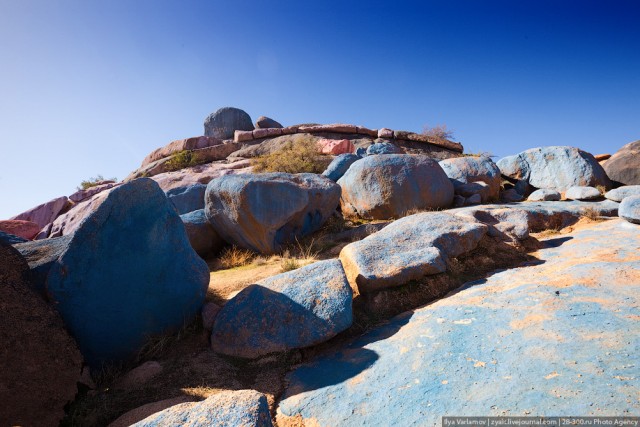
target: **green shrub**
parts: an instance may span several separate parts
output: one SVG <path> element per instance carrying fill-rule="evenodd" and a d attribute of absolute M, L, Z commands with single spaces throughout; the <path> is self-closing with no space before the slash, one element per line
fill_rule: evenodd
<path fill-rule="evenodd" d="M 203 159 L 197 154 L 192 151 L 188 150 L 184 150 L 176 153 L 164 164 L 166 171 L 173 171 L 180 170 L 185 168 L 195 166 L 204 163 Z"/>
<path fill-rule="evenodd" d="M 329 155 L 319 154 L 315 138 L 295 138 L 285 144 L 281 149 L 269 154 L 252 159 L 251 163 L 253 167 L 253 172 L 271 172 L 300 173 L 314 173 L 319 174 L 324 171 L 332 159 Z"/>
<path fill-rule="evenodd" d="M 76 188 L 79 190 L 85 190 L 98 185 L 103 181 L 109 180 L 112 181 L 117 181 L 117 178 L 114 177 L 109 179 L 106 179 L 101 175 L 100 174 L 96 176 L 83 181 L 79 184 L 81 185 Z"/>

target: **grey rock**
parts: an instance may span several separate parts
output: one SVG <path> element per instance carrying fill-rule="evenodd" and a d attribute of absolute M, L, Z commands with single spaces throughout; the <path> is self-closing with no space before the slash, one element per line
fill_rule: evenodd
<path fill-rule="evenodd" d="M 611 180 L 624 185 L 640 185 L 640 140 L 625 145 L 612 156 L 604 163 L 604 169 Z"/>
<path fill-rule="evenodd" d="M 640 185 L 631 185 L 627 186 L 623 186 L 609 191 L 604 195 L 607 199 L 612 200 L 617 202 L 621 202 L 625 198 L 631 196 L 640 195 Z"/>
<path fill-rule="evenodd" d="M 204 126 L 205 136 L 213 137 L 226 140 L 233 139 L 235 130 L 251 131 L 255 128 L 249 115 L 241 109 L 230 107 L 224 107 L 211 114 L 205 119 Z"/>
<path fill-rule="evenodd" d="M 468 190 L 471 188 L 469 184 L 481 182 L 489 186 L 488 191 L 478 192 L 472 194 L 480 194 L 483 202 L 497 199 L 499 194 L 501 181 L 501 175 L 500 170 L 497 166 L 489 157 L 479 156 L 480 157 L 467 156 L 442 160 L 439 163 L 447 175 L 452 181 L 456 189 L 456 193 L 469 198 Z M 459 190 L 457 189 L 461 186 L 466 186 Z M 463 195 L 463 191 L 468 193 Z"/>
<path fill-rule="evenodd" d="M 337 182 L 346 172 L 352 164 L 361 158 L 356 154 L 347 153 L 336 156 L 332 161 L 322 175 L 325 176 L 335 182 Z"/>
<path fill-rule="evenodd" d="M 602 197 L 602 195 L 598 189 L 592 187 L 586 186 L 575 186 L 568 188 L 565 194 L 565 199 L 576 200 L 593 200 L 598 199 Z"/>
<path fill-rule="evenodd" d="M 630 196 L 623 199 L 619 206 L 618 215 L 629 222 L 637 224 L 640 224 L 640 196 Z"/>
<path fill-rule="evenodd" d="M 378 143 L 375 143 L 369 146 L 366 151 L 367 156 L 371 155 L 390 154 L 403 154 L 404 150 L 389 142 L 382 142 Z"/>
<path fill-rule="evenodd" d="M 283 128 L 283 126 L 278 122 L 268 117 L 264 116 L 260 116 L 256 121 L 255 126 L 257 129 L 276 128 Z"/>
<path fill-rule="evenodd" d="M 547 189 L 539 189 L 530 194 L 527 200 L 530 201 L 558 201 L 561 199 L 561 195 L 558 191 Z"/>
<path fill-rule="evenodd" d="M 215 230 L 213 226 L 206 216 L 204 209 L 200 209 L 180 216 L 186 230 L 189 241 L 193 249 L 201 256 L 205 257 L 209 255 L 218 253 L 224 247 L 225 243 Z"/>

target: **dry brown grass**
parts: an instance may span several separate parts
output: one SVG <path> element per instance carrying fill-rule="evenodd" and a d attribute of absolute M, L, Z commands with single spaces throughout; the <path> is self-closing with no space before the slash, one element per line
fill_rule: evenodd
<path fill-rule="evenodd" d="M 449 140 L 453 138 L 454 134 L 453 130 L 448 128 L 446 124 L 440 124 L 432 127 L 427 125 L 426 124 L 423 128 L 422 134 L 428 136 L 438 139 L 444 139 Z"/>
<path fill-rule="evenodd" d="M 601 195 L 605 196 L 604 195 L 607 191 L 606 187 L 603 185 L 597 185 L 596 188 L 601 194 Z"/>
<path fill-rule="evenodd" d="M 605 218 L 600 215 L 600 212 L 592 207 L 587 207 L 581 210 L 581 216 L 595 222 L 600 222 L 605 220 Z"/>
<path fill-rule="evenodd" d="M 220 257 L 220 262 L 223 268 L 228 269 L 235 268 L 247 265 L 258 255 L 249 250 L 236 247 L 237 246 L 231 246 L 223 251 Z"/>
<path fill-rule="evenodd" d="M 332 160 L 331 156 L 320 154 L 318 148 L 315 138 L 306 138 L 297 138 L 285 144 L 282 149 L 272 153 L 254 158 L 251 161 L 254 172 L 271 172 L 300 173 L 314 173 L 319 174 L 323 172 Z"/>
<path fill-rule="evenodd" d="M 561 227 L 557 226 L 556 227 L 550 228 L 537 233 L 537 237 L 541 238 L 545 238 L 553 236 L 560 234 Z"/>

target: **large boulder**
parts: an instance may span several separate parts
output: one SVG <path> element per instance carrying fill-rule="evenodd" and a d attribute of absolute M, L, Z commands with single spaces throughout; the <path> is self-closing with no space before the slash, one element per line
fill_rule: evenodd
<path fill-rule="evenodd" d="M 346 153 L 337 156 L 328 166 L 322 175 L 325 176 L 335 182 L 339 180 L 354 162 L 361 158 L 356 154 L 350 153 Z"/>
<path fill-rule="evenodd" d="M 629 222 L 637 224 L 640 224 L 640 196 L 630 196 L 623 199 L 619 206 L 618 215 Z"/>
<path fill-rule="evenodd" d="M 113 188 L 110 188 L 98 193 L 75 205 L 69 210 L 56 218 L 48 229 L 43 231 L 41 234 L 48 234 L 44 237 L 58 237 L 71 234 L 75 231 L 88 215 L 89 215 L 97 209 L 109 195 Z"/>
<path fill-rule="evenodd" d="M 211 340 L 213 350 L 224 355 L 246 358 L 255 358 L 271 353 L 306 347 L 326 341 L 350 326 L 352 322 L 352 292 L 340 261 L 335 259 L 317 262 L 302 268 L 268 278 L 246 288 L 228 302 L 217 315 L 212 332 Z"/>
<path fill-rule="evenodd" d="M 404 284 L 412 280 L 446 271 L 448 259 L 465 253 L 474 249 L 482 237 L 487 233 L 488 227 L 484 224 L 446 213 L 428 212 L 413 215 L 397 220 L 380 231 L 360 241 L 349 244 L 339 254 L 351 286 L 362 294 Z"/>
<path fill-rule="evenodd" d="M 65 196 L 63 196 L 37 206 L 11 218 L 13 220 L 22 220 L 34 222 L 41 228 L 42 228 L 51 223 L 66 209 L 68 209 L 72 202 Z"/>
<path fill-rule="evenodd" d="M 608 199 L 613 201 L 620 202 L 625 198 L 631 196 L 640 195 L 640 185 L 630 185 L 628 186 L 623 186 L 606 192 L 604 196 Z"/>
<path fill-rule="evenodd" d="M 182 187 L 173 188 L 165 193 L 180 215 L 199 210 L 204 208 L 204 197 L 206 189 L 206 184 L 197 183 Z"/>
<path fill-rule="evenodd" d="M 562 192 L 573 186 L 596 186 L 601 185 L 607 188 L 611 186 L 610 180 L 602 167 L 592 155 L 577 148 L 566 146 L 550 146 L 530 149 L 516 155 L 506 157 L 498 161 L 497 165 L 503 175 L 513 180 L 522 180 L 526 181 L 535 188 L 553 189 Z"/>
<path fill-rule="evenodd" d="M 204 126 L 205 136 L 226 140 L 234 138 L 234 131 L 239 130 L 248 131 L 252 131 L 254 128 L 251 118 L 246 112 L 240 109 L 231 107 L 224 107 L 211 114 L 205 119 Z"/>
<path fill-rule="evenodd" d="M 11 247 L 0 243 L 0 341 L 2 345 L 0 352 L 0 399 L 3 408 L 0 412 L 0 425 L 54 426 L 59 424 L 65 413 L 64 408 L 66 404 L 74 399 L 77 392 L 77 383 L 80 379 L 82 368 L 82 358 L 75 343 L 66 331 L 59 314 L 31 289 L 29 267 L 18 251 Z"/>
<path fill-rule="evenodd" d="M 70 239 L 70 235 L 58 237 L 20 243 L 13 246 L 18 250 L 28 263 L 31 272 L 32 284 L 34 289 L 42 294 L 46 294 L 46 282 L 50 269 L 67 247 Z"/>
<path fill-rule="evenodd" d="M 255 127 L 257 129 L 264 129 L 279 128 L 283 128 L 283 127 L 280 123 L 275 120 L 265 116 L 261 116 L 256 120 Z"/>
<path fill-rule="evenodd" d="M 150 416 L 132 425 L 131 427 L 146 427 L 209 426 L 232 427 L 238 426 L 247 427 L 271 427 L 272 423 L 267 398 L 262 394 L 253 390 L 239 390 L 235 391 L 223 391 L 212 395 L 202 402 L 188 402 L 177 404 Z"/>
<path fill-rule="evenodd" d="M 18 220 L 0 220 L 0 231 L 21 237 L 27 240 L 32 240 L 39 232 L 41 228 L 38 224 L 30 221 Z"/>
<path fill-rule="evenodd" d="M 470 197 L 469 190 L 471 185 L 478 183 L 484 183 L 488 187 L 487 191 L 479 191 L 475 194 L 480 194 L 483 202 L 498 199 L 500 190 L 501 178 L 500 170 L 494 162 L 489 157 L 481 156 L 477 157 L 471 156 L 441 160 L 439 164 L 452 182 L 454 186 L 456 193 L 466 197 Z"/>
<path fill-rule="evenodd" d="M 213 226 L 207 218 L 203 209 L 199 209 L 182 215 L 180 217 L 184 224 L 191 246 L 199 255 L 204 256 L 219 252 L 225 244 L 213 227 Z"/>
<path fill-rule="evenodd" d="M 437 162 L 425 156 L 396 154 L 368 156 L 353 163 L 338 183 L 342 189 L 341 203 L 343 212 L 348 215 L 357 215 L 363 218 L 378 219 L 398 218 L 415 209 L 433 209 L 449 207 L 452 203 L 454 194 L 453 185 Z"/>
<path fill-rule="evenodd" d="M 625 145 L 620 149 L 604 163 L 604 169 L 611 180 L 624 185 L 640 185 L 640 140 Z"/>
<path fill-rule="evenodd" d="M 192 249 L 182 222 L 163 192 L 153 180 L 142 178 L 112 189 L 102 203 L 82 221 L 55 263 L 51 267 L 47 280 L 47 291 L 90 365 L 99 366 L 102 362 L 125 360 L 132 355 L 152 336 L 174 330 L 193 318 L 201 308 L 209 281 L 209 269 Z"/>
<path fill-rule="evenodd" d="M 339 204 L 340 187 L 327 178 L 314 174 L 265 173 L 266 174 L 226 175 L 210 182 L 207 188 L 205 198 L 205 213 L 220 236 L 229 243 L 265 254 L 279 251 L 283 246 L 299 237 L 318 230 L 333 213 Z"/>

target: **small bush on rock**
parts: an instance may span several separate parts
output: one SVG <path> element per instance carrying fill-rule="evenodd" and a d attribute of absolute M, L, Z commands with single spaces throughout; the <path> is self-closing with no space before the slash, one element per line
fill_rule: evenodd
<path fill-rule="evenodd" d="M 76 188 L 79 190 L 85 190 L 98 185 L 105 181 L 117 181 L 117 178 L 114 177 L 109 179 L 105 179 L 102 175 L 98 174 L 97 176 L 90 178 L 87 180 L 82 181 L 78 187 Z"/>
<path fill-rule="evenodd" d="M 283 148 L 277 151 L 263 156 L 257 157 L 252 160 L 253 172 L 267 172 L 302 173 L 312 173 L 321 174 L 333 159 L 329 156 L 320 154 L 315 139 L 307 137 L 294 139 L 283 146 Z"/>
<path fill-rule="evenodd" d="M 432 127 L 424 125 L 422 134 L 428 136 L 439 139 L 445 139 L 449 140 L 454 138 L 454 134 L 453 130 L 449 129 L 446 124 L 437 125 Z"/>
<path fill-rule="evenodd" d="M 194 166 L 201 164 L 203 161 L 200 156 L 192 151 L 187 150 L 183 150 L 178 152 L 168 160 L 165 164 L 167 171 L 175 171 Z"/>

